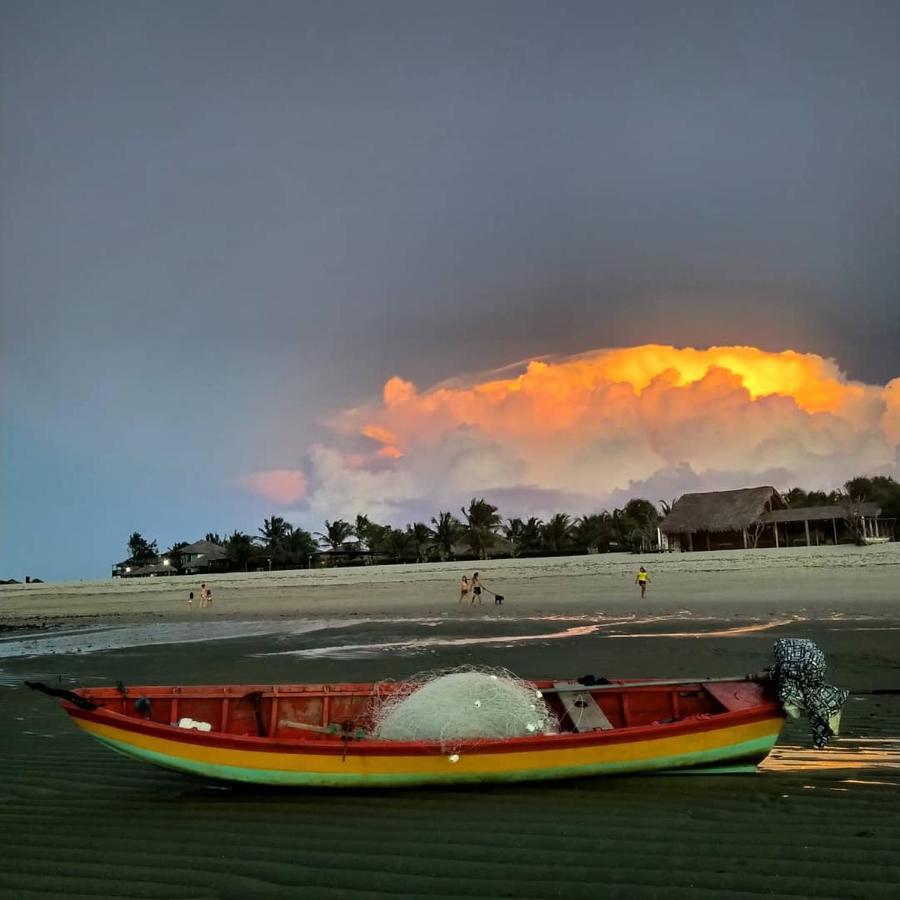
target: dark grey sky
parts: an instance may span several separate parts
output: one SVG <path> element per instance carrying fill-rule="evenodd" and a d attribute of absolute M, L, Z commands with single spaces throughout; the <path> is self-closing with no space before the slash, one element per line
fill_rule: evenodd
<path fill-rule="evenodd" d="M 4 411 L 2 577 L 98 575 L 123 554 L 125 537 L 136 527 L 165 543 L 210 529 L 253 528 L 269 510 L 226 484 L 247 470 L 294 465 L 324 412 L 369 398 L 392 373 L 424 384 L 527 357 L 654 341 L 675 344 L 745 343 L 834 355 L 853 377 L 880 383 L 900 373 L 900 297 L 898 293 L 898 143 L 900 7 L 896 2 L 584 2 L 129 3 L 2 2 L 2 332 Z M 49 533 L 72 535 L 58 563 L 43 562 Z"/>

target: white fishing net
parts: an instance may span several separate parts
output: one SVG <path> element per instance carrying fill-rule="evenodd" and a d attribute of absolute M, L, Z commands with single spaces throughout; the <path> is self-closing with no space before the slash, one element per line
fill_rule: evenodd
<path fill-rule="evenodd" d="M 558 721 L 538 690 L 505 669 L 465 668 L 420 673 L 403 683 L 382 682 L 376 686 L 371 712 L 372 738 L 394 741 L 439 741 L 444 749 L 456 748 L 472 742 L 554 733 L 558 730 Z"/>

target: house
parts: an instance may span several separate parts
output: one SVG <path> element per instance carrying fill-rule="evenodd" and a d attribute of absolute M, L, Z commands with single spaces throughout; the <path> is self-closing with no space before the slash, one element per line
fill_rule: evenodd
<path fill-rule="evenodd" d="M 126 560 L 114 565 L 112 569 L 112 577 L 119 577 L 123 578 L 140 577 L 170 576 L 179 574 L 176 566 L 172 565 L 169 559 L 160 557 L 150 559 L 143 563 L 137 563 L 131 560 Z"/>
<path fill-rule="evenodd" d="M 884 531 L 880 508 L 874 503 L 855 503 L 852 508 L 842 505 L 791 508 L 772 486 L 763 486 L 736 490 L 684 494 L 659 526 L 668 541 L 670 549 L 684 551 L 815 545 L 877 541 L 883 539 Z"/>
<path fill-rule="evenodd" d="M 666 536 L 671 549 L 685 551 L 742 548 L 759 545 L 753 542 L 757 524 L 763 515 L 774 510 L 787 508 L 787 504 L 773 486 L 764 486 L 726 491 L 688 493 L 678 499 L 659 527 Z"/>
<path fill-rule="evenodd" d="M 218 544 L 205 540 L 200 540 L 181 548 L 177 552 L 180 562 L 179 567 L 184 574 L 203 574 L 228 570 L 229 565 L 225 548 Z"/>

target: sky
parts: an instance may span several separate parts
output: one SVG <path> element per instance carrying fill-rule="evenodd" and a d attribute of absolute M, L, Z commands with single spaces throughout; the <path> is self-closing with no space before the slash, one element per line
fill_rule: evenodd
<path fill-rule="evenodd" d="M 135 529 L 161 546 L 237 529 L 252 533 L 273 513 L 316 531 L 325 520 L 367 511 L 399 526 L 485 495 L 507 514 L 591 511 L 634 495 L 668 500 L 682 491 L 764 484 L 830 487 L 861 471 L 897 473 L 900 393 L 900 8 L 895 2 L 378 2 L 4 2 L 0 2 L 0 348 L 2 364 L 2 516 L 0 578 L 106 578 Z"/>

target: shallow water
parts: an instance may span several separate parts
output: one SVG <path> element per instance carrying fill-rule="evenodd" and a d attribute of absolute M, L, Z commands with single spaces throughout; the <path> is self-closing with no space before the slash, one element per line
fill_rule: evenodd
<path fill-rule="evenodd" d="M 361 792 L 288 791 L 221 785 L 160 770 L 114 755 L 75 729 L 53 701 L 18 687 L 24 678 L 75 684 L 357 681 L 406 676 L 424 669 L 469 664 L 504 666 L 527 678 L 588 674 L 628 677 L 726 675 L 764 668 L 775 635 L 810 636 L 827 650 L 833 681 L 859 689 L 900 685 L 894 619 L 716 619 L 680 614 L 651 617 L 542 617 L 221 622 L 215 634 L 187 623 L 161 623 L 16 636 L 0 643 L 0 893 L 4 897 L 280 898 L 302 896 L 579 897 L 797 896 L 896 897 L 900 892 L 900 741 L 900 696 L 861 696 L 847 705 L 841 738 L 824 751 L 813 751 L 802 723 L 789 723 L 776 751 L 758 775 L 657 775 L 464 789 Z"/>

